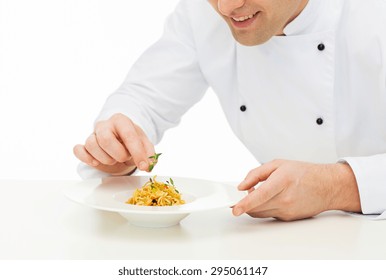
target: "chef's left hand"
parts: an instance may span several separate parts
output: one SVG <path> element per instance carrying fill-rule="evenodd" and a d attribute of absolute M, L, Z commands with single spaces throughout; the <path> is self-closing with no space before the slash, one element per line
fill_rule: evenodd
<path fill-rule="evenodd" d="M 318 164 L 285 160 L 274 160 L 250 171 L 245 179 L 238 187 L 239 190 L 248 190 L 248 195 L 233 207 L 233 214 L 237 216 L 246 213 L 253 217 L 265 218 L 268 217 L 273 217 L 280 220 L 289 221 L 311 217 L 328 210 L 340 210 L 356 212 L 361 212 L 358 188 L 354 175 L 349 165 L 344 163 L 328 164 Z M 256 187 L 258 183 L 262 184 Z"/>

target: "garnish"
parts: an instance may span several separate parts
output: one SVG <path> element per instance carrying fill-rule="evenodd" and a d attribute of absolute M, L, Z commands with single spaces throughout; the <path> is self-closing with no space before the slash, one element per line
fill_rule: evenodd
<path fill-rule="evenodd" d="M 151 160 L 152 158 L 152 162 L 149 166 L 149 172 L 151 172 L 157 163 L 158 161 L 159 156 L 163 153 L 155 153 L 154 155 L 149 157 Z"/>

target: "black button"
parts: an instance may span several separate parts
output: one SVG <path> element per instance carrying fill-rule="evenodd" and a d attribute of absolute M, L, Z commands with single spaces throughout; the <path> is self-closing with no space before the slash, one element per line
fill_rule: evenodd
<path fill-rule="evenodd" d="M 316 122 L 318 125 L 322 125 L 324 121 L 323 120 L 322 118 L 317 118 Z"/>
<path fill-rule="evenodd" d="M 318 48 L 319 51 L 321 51 L 325 50 L 325 45 L 322 43 L 320 43 L 317 48 Z"/>
<path fill-rule="evenodd" d="M 243 112 L 245 112 L 247 108 L 245 107 L 247 106 L 244 105 L 240 106 L 240 110 Z"/>

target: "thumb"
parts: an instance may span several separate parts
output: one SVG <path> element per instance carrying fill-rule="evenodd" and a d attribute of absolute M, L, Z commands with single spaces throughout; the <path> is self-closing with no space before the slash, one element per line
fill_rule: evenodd
<path fill-rule="evenodd" d="M 275 161 L 271 161 L 258 167 L 254 169 L 249 172 L 244 180 L 239 184 L 238 189 L 241 190 L 248 190 L 252 188 L 260 182 L 267 180 L 270 175 L 278 168 L 279 164 Z"/>

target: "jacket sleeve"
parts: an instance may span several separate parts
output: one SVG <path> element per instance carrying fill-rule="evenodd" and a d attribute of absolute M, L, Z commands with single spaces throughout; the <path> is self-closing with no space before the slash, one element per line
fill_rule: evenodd
<path fill-rule="evenodd" d="M 130 118 L 143 129 L 151 141 L 156 144 L 160 141 L 165 130 L 178 124 L 182 115 L 192 106 L 202 98 L 208 87 L 207 83 L 202 74 L 199 65 L 195 48 L 194 38 L 189 19 L 189 1 L 183 0 L 177 6 L 175 10 L 168 18 L 166 22 L 163 35 L 156 43 L 146 50 L 133 66 L 123 83 L 113 94 L 109 96 L 96 121 L 107 119 L 115 113 L 122 113 Z"/>
<path fill-rule="evenodd" d="M 360 201 L 362 209 L 362 213 L 366 215 L 375 215 L 371 218 L 378 219 L 386 219 L 386 154 L 379 154 L 377 155 L 362 157 L 346 157 L 341 160 L 341 162 L 347 162 L 352 169 L 355 175 L 358 187 L 360 197 Z"/>

